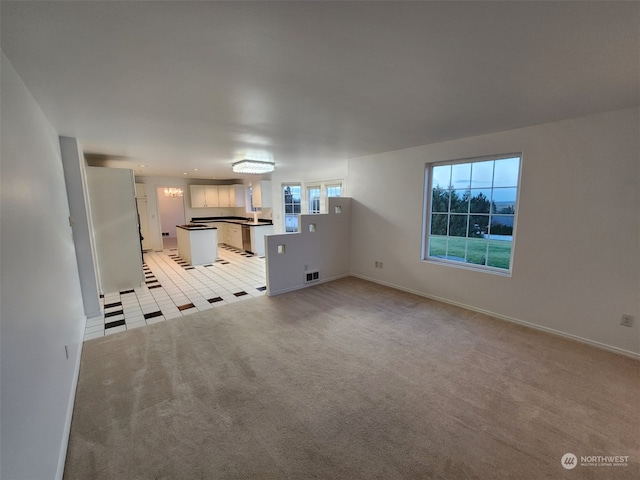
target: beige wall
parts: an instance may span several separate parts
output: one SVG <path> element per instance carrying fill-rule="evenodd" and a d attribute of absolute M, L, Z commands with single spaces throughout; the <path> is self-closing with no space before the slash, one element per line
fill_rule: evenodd
<path fill-rule="evenodd" d="M 349 160 L 349 193 L 353 198 L 351 271 L 356 275 L 477 309 L 635 354 L 640 354 L 640 269 L 639 198 L 640 184 L 639 109 L 632 108 L 516 130 L 413 148 Z M 521 188 L 512 278 L 429 263 L 421 261 L 424 173 L 425 163 L 518 151 L 523 151 Z M 633 314 L 637 321 L 632 329 L 619 325 L 621 313 Z M 384 261 L 384 269 L 373 268 L 376 260 Z"/>
<path fill-rule="evenodd" d="M 351 212 L 352 198 L 329 198 L 329 212 L 326 214 L 300 215 L 300 231 L 296 233 L 269 235 L 265 237 L 267 280 L 267 295 L 276 295 L 346 276 L 350 273 L 350 258 Z M 320 279 L 311 283 L 305 283 L 305 272 L 317 271 Z M 278 253 L 278 245 L 283 245 L 285 249 L 284 253 Z M 336 206 L 340 207 L 340 213 L 336 213 Z M 312 223 L 314 228 L 309 228 Z"/>

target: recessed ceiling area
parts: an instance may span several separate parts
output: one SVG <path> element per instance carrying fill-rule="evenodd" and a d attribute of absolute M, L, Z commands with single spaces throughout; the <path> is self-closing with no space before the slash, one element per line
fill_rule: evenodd
<path fill-rule="evenodd" d="M 230 164 L 243 158 L 273 158 L 277 169 L 300 169 L 366 155 L 537 124 L 639 104 L 639 44 L 640 6 L 634 2 L 118 2 L 114 1 L 59 2 L 2 1 L 1 48 L 60 135 L 77 137 L 86 152 L 106 165 L 135 169 L 139 175 L 233 178 Z"/>

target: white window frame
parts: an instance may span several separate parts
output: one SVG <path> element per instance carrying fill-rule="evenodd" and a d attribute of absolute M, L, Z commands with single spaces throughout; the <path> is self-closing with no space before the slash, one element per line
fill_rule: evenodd
<path fill-rule="evenodd" d="M 259 207 L 254 207 L 253 204 L 253 196 L 252 191 L 253 187 L 250 185 L 245 188 L 246 199 L 245 199 L 247 207 L 247 213 L 257 212 L 261 212 L 263 208 Z"/>
<path fill-rule="evenodd" d="M 320 214 L 321 212 L 322 184 L 306 184 L 306 190 L 307 210 L 309 214 Z M 317 209 L 312 208 L 313 206 L 313 200 L 311 196 L 311 191 L 316 189 L 318 193 L 317 202 L 318 200 Z"/>
<path fill-rule="evenodd" d="M 329 189 L 332 188 L 339 188 L 340 190 L 339 196 L 338 194 L 337 197 L 341 197 L 343 192 L 342 191 L 342 182 L 335 182 L 333 183 L 329 183 L 325 184 L 326 197 L 328 198 L 332 197 L 329 194 Z"/>
<path fill-rule="evenodd" d="M 422 261 L 429 263 L 436 263 L 453 267 L 477 270 L 490 273 L 508 276 L 512 276 L 516 239 L 516 231 L 520 199 L 523 156 L 522 152 L 467 158 L 441 162 L 427 163 L 425 167 L 422 242 L 422 251 L 421 255 Z M 517 178 L 517 185 L 513 187 L 496 187 L 494 172 L 491 181 L 491 187 L 483 188 L 485 190 L 491 190 L 492 197 L 489 202 L 493 203 L 493 191 L 502 188 L 516 188 L 515 208 L 513 212 L 513 221 L 509 262 L 508 268 L 480 264 L 447 258 L 450 238 L 465 238 L 465 258 L 467 258 L 469 245 L 469 222 L 474 212 L 467 211 L 466 236 L 449 236 L 449 230 L 451 223 L 451 217 L 457 213 L 451 211 L 451 203 L 448 204 L 446 213 L 448 217 L 447 226 L 445 258 L 430 255 L 430 245 L 432 238 L 431 230 L 432 226 L 432 213 L 442 214 L 446 212 L 432 212 L 433 168 L 439 166 L 469 164 L 492 161 L 506 160 L 513 158 L 519 158 L 519 162 Z M 487 244 L 487 256 L 485 262 L 490 258 L 489 241 L 496 241 L 495 236 L 492 240 L 490 232 L 491 217 L 501 213 L 491 211 L 491 207 L 487 218 L 488 228 L 486 236 Z M 462 218 L 466 214 L 462 212 L 458 215 Z M 485 216 L 478 212 L 477 216 Z M 471 185 L 467 188 L 472 191 Z M 447 185 L 448 190 L 451 185 Z"/>
<path fill-rule="evenodd" d="M 300 227 L 299 222 L 299 216 L 302 212 L 302 203 L 304 198 L 303 193 L 303 188 L 301 183 L 291 182 L 287 183 L 282 183 L 281 186 L 280 193 L 282 201 L 283 223 L 283 231 L 286 233 L 297 233 Z M 296 205 L 292 203 L 290 204 L 285 203 L 285 196 L 284 192 L 286 187 L 296 187 L 300 188 L 300 212 L 296 214 L 297 213 L 287 213 L 287 205 Z M 296 230 L 287 230 L 287 217 L 292 217 L 294 214 L 296 217 Z"/>
<path fill-rule="evenodd" d="M 324 214 L 329 213 L 327 212 L 328 204 L 327 199 L 329 198 L 327 194 L 327 189 L 333 187 L 340 187 L 340 196 L 345 197 L 345 179 L 331 179 L 329 180 L 318 180 L 307 182 L 305 184 L 305 191 L 306 193 L 303 199 L 303 210 L 307 212 L 311 213 L 309 202 L 308 191 L 309 188 L 320 188 L 320 208 L 319 213 Z"/>

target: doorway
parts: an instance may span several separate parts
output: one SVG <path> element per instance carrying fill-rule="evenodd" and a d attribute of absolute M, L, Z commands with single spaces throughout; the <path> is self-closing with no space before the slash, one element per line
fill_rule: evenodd
<path fill-rule="evenodd" d="M 184 192 L 183 187 L 170 186 L 166 187 L 157 187 L 158 207 L 163 249 L 177 248 L 177 238 L 176 225 L 180 225 L 185 224 Z"/>

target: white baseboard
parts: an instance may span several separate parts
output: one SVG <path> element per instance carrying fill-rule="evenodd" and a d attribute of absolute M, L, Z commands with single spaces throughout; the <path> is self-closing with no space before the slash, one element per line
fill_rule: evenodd
<path fill-rule="evenodd" d="M 347 277 L 352 275 L 348 273 L 339 275 L 328 278 L 325 278 L 320 280 L 307 283 L 300 284 L 295 286 L 280 290 L 276 291 L 271 291 L 268 287 L 266 294 L 269 296 L 274 296 L 294 291 L 332 281 L 342 278 Z"/>
<path fill-rule="evenodd" d="M 507 321 L 570 339 L 615 353 L 630 357 L 635 359 L 640 360 L 640 353 L 627 350 L 568 333 L 515 318 L 475 307 L 470 305 L 465 304 L 411 289 L 362 275 L 352 273 L 351 276 L 410 293 L 433 300 L 460 307 L 469 310 L 488 315 L 492 317 Z"/>
<path fill-rule="evenodd" d="M 62 480 L 64 472 L 65 465 L 70 435 L 70 432 L 76 393 L 79 376 L 82 351 L 83 350 L 84 336 L 86 325 L 89 319 L 85 316 L 83 316 L 83 326 L 75 359 L 74 373 L 67 409 L 63 435 L 61 440 L 61 444 L 57 470 L 56 475 L 56 480 Z"/>

